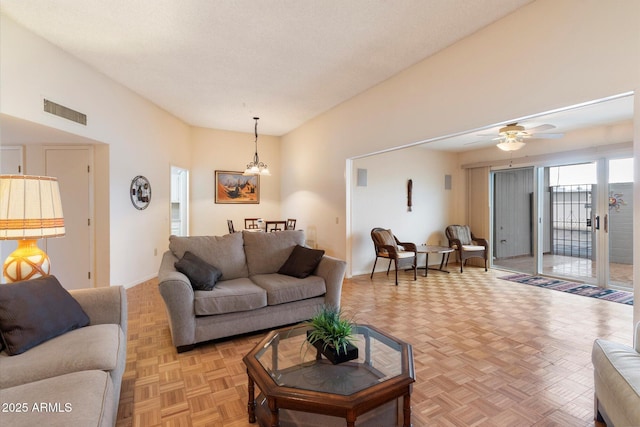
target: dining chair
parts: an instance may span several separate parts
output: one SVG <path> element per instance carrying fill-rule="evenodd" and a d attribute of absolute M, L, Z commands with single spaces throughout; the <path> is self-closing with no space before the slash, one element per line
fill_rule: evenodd
<path fill-rule="evenodd" d="M 264 231 L 269 232 L 281 231 L 286 230 L 286 221 L 267 221 L 265 222 L 266 226 Z"/>
<path fill-rule="evenodd" d="M 286 230 L 295 230 L 296 224 L 296 219 L 287 219 L 286 224 Z"/>
<path fill-rule="evenodd" d="M 417 249 L 415 244 L 410 242 L 400 242 L 391 230 L 380 228 L 373 228 L 371 231 L 371 237 L 373 241 L 376 256 L 370 278 L 372 278 L 374 273 L 378 257 L 389 259 L 389 264 L 387 270 L 387 276 L 389 273 L 392 261 L 395 267 L 395 285 L 398 286 L 398 268 L 402 268 L 406 266 L 410 266 L 414 273 L 414 280 L 417 280 Z"/>
<path fill-rule="evenodd" d="M 227 222 L 229 233 L 230 234 L 234 233 L 235 231 L 234 227 L 233 222 L 232 220 L 227 220 Z"/>
<path fill-rule="evenodd" d="M 259 229 L 258 218 L 246 218 L 244 219 L 245 223 L 245 229 Z"/>

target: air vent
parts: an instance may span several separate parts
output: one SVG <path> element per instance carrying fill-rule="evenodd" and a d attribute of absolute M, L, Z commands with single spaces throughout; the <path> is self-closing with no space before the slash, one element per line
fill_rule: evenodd
<path fill-rule="evenodd" d="M 44 111 L 55 115 L 72 121 L 86 126 L 87 122 L 87 116 L 84 114 L 46 99 L 44 99 Z"/>

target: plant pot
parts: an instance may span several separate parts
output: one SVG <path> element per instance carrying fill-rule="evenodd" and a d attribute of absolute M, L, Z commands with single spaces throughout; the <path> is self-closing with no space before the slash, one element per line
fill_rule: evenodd
<path fill-rule="evenodd" d="M 351 360 L 358 358 L 358 347 L 351 344 L 347 344 L 347 348 L 346 355 L 342 350 L 339 354 L 335 348 L 328 346 L 325 349 L 324 342 L 325 341 L 319 340 L 311 344 L 318 350 L 318 359 L 320 358 L 320 354 L 324 355 L 331 363 L 335 365 Z M 309 334 L 310 330 L 306 332 Z"/>

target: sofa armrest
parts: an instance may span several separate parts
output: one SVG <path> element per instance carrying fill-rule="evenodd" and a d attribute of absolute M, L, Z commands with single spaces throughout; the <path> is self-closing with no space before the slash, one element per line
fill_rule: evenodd
<path fill-rule="evenodd" d="M 70 290 L 70 294 L 76 299 L 90 319 L 90 324 L 118 324 L 124 332 L 126 337 L 127 327 L 127 300 L 125 288 L 121 286 L 112 286 L 110 287 Z"/>
<path fill-rule="evenodd" d="M 195 322 L 194 291 L 187 276 L 177 271 L 174 266 L 177 259 L 169 250 L 163 256 L 158 276 L 160 293 L 165 303 L 166 310 L 169 320 L 169 325 L 171 332 L 172 340 L 175 347 L 180 347 L 192 345 L 195 341 Z"/>
<path fill-rule="evenodd" d="M 343 281 L 346 269 L 346 262 L 336 258 L 324 255 L 321 260 L 314 274 L 323 278 L 325 282 L 326 288 L 325 304 L 340 307 L 341 295 Z"/>

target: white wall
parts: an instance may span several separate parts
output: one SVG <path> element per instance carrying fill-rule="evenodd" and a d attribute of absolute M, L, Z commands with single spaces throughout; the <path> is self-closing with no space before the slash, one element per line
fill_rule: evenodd
<path fill-rule="evenodd" d="M 453 207 L 455 202 L 454 193 L 462 180 L 457 163 L 457 155 L 449 153 L 433 151 L 418 146 L 354 160 L 353 165 L 353 185 L 351 189 L 351 219 L 352 223 L 351 244 L 352 248 L 351 275 L 369 274 L 373 266 L 374 252 L 370 231 L 375 227 L 390 228 L 400 241 L 411 242 L 418 244 L 448 244 L 443 231 L 455 215 Z M 357 168 L 367 170 L 367 186 L 357 186 Z M 407 199 L 407 182 L 412 179 L 412 211 L 408 212 Z M 452 175 L 452 190 L 445 190 L 445 175 Z M 376 265 L 377 270 L 386 269 L 387 262 Z M 430 262 L 440 261 L 432 258 Z"/>
<path fill-rule="evenodd" d="M 228 233 L 226 219 L 232 219 L 236 230 L 244 229 L 244 218 L 261 218 L 273 220 L 283 219 L 280 213 L 280 138 L 261 134 L 258 127 L 258 153 L 261 161 L 267 163 L 273 175 L 260 177 L 260 204 L 215 204 L 215 170 L 242 172 L 253 158 L 255 147 L 255 138 L 254 134 L 199 128 L 194 128 L 192 134 L 192 166 L 190 172 L 190 193 L 191 207 L 190 222 L 191 226 L 190 235 L 222 235 Z M 247 117 L 247 128 L 252 130 L 253 124 L 251 117 Z"/>
<path fill-rule="evenodd" d="M 346 228 L 344 217 L 346 210 L 345 159 L 494 124 L 515 117 L 523 117 L 630 91 L 640 92 L 640 2 L 630 1 L 602 2 L 595 0 L 538 0 L 371 89 L 319 116 L 283 137 L 283 164 L 292 165 L 283 172 L 283 213 L 304 206 L 304 220 L 317 228 L 318 240 L 329 253 L 346 259 L 348 244 L 352 231 Z M 640 301 L 640 275 L 636 273 L 636 295 Z M 635 118 L 637 140 L 640 111 L 636 107 Z M 636 221 L 636 240 L 640 239 L 640 224 Z M 635 258 L 635 264 L 640 266 L 640 253 Z M 636 318 L 640 320 L 640 309 L 636 308 Z"/>
<path fill-rule="evenodd" d="M 96 180 L 96 208 L 101 210 L 95 219 L 102 219 L 96 226 L 96 260 L 98 268 L 108 269 L 100 275 L 98 286 L 114 284 L 130 286 L 156 276 L 162 251 L 167 247 L 170 228 L 169 206 L 170 192 L 170 164 L 190 167 L 189 128 L 184 123 L 42 39 L 34 35 L 5 17 L 0 16 L 0 113 L 5 115 L 84 137 L 88 143 L 100 142 L 109 145 L 109 150 L 97 149 L 96 154 L 100 176 Z M 146 210 L 138 211 L 131 204 L 128 192 L 131 181 L 137 175 L 145 175 L 152 183 L 152 202 Z M 87 114 L 87 126 L 80 125 L 42 111 L 43 97 Z M 108 175 L 108 189 L 104 183 L 104 175 Z M 3 138 L 2 144 L 12 144 Z M 108 218 L 102 213 L 108 208 Z M 41 140 L 42 145 L 51 141 Z"/>

